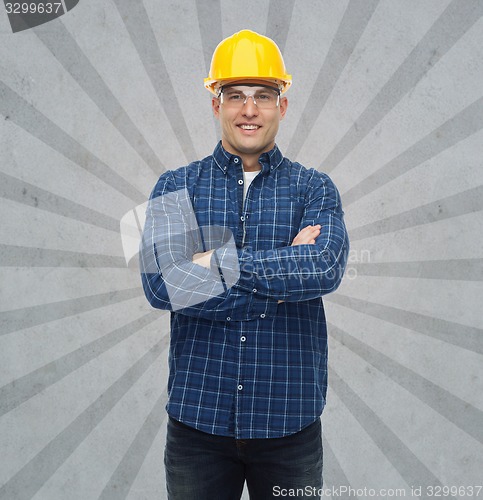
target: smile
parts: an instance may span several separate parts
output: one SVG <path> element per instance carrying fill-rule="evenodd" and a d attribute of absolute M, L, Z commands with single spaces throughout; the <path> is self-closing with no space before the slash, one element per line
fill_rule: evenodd
<path fill-rule="evenodd" d="M 255 125 L 249 124 L 251 125 L 245 124 L 240 125 L 238 126 L 244 130 L 258 130 L 256 129 L 261 128 L 257 125 Z"/>

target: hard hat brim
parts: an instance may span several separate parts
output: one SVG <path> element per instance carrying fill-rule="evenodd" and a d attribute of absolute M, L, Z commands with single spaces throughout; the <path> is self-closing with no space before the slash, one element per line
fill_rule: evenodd
<path fill-rule="evenodd" d="M 209 77 L 204 79 L 204 87 L 212 93 L 212 94 L 217 95 L 217 89 L 225 84 L 236 82 L 241 82 L 244 80 L 256 80 L 265 81 L 269 82 L 274 83 L 279 86 L 281 94 L 283 94 L 288 90 L 292 83 L 292 76 L 287 74 L 282 78 L 267 77 L 265 78 L 258 75 L 252 76 L 237 76 L 236 78 L 224 79 L 222 80 L 210 78 Z"/>

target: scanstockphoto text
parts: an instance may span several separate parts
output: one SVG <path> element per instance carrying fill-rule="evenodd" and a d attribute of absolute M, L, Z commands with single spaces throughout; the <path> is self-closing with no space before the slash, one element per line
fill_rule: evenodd
<path fill-rule="evenodd" d="M 275 484 L 272 490 L 273 496 L 283 498 L 309 497 L 318 498 L 329 497 L 333 499 L 338 498 L 372 498 L 379 499 L 402 498 L 453 498 L 457 497 L 462 498 L 483 498 L 483 485 L 438 485 L 412 486 L 409 488 L 380 488 L 378 489 L 366 487 L 356 488 L 346 485 L 318 488 L 311 486 L 306 486 L 302 488 L 284 488 Z"/>
<path fill-rule="evenodd" d="M 124 253 L 128 267 L 137 267 L 138 254 L 141 249 L 140 273 L 153 274 L 161 272 L 171 263 L 164 261 L 164 254 L 172 255 L 177 264 L 181 262 L 183 257 L 188 265 L 193 254 L 215 250 L 214 258 L 223 262 L 222 273 L 227 269 L 242 273 L 264 272 L 263 279 L 268 281 L 285 276 L 302 280 L 312 279 L 315 275 L 325 275 L 328 279 L 339 280 L 343 277 L 348 281 L 357 278 L 357 265 L 371 262 L 370 250 L 364 249 L 337 249 L 338 254 L 329 246 L 323 249 L 318 245 L 304 245 L 299 249 L 289 246 L 265 250 L 263 254 L 263 268 L 254 269 L 250 260 L 243 257 L 248 253 L 256 256 L 257 252 L 247 247 L 241 249 L 235 245 L 235 238 L 230 228 L 217 226 L 199 226 L 194 212 L 190 195 L 187 189 L 181 189 L 154 198 L 130 211 L 120 221 L 121 236 Z"/>
<path fill-rule="evenodd" d="M 346 259 L 342 260 L 330 249 L 319 249 L 311 244 L 309 249 L 297 256 L 296 260 L 288 258 L 293 256 L 290 247 L 285 247 L 264 251 L 264 259 L 271 264 L 264 267 L 264 273 L 263 278 L 268 281 L 278 279 L 281 275 L 288 276 L 297 276 L 302 281 L 312 279 L 314 275 L 325 274 L 327 278 L 353 280 L 358 277 L 357 265 L 361 263 L 371 263 L 371 250 L 350 250 Z M 157 242 L 144 239 L 140 247 L 145 256 L 141 260 L 141 272 L 148 274 L 160 272 L 155 253 L 150 248 L 158 248 Z M 208 247 L 194 249 L 192 245 L 196 231 L 190 231 L 191 234 L 187 234 L 179 238 L 177 245 L 183 247 L 183 253 L 188 256 L 199 251 L 219 250 L 227 246 L 226 238 L 219 242 L 219 246 L 213 244 Z M 249 274 L 254 272 L 253 262 L 242 259 L 238 261 L 239 254 L 231 238 L 231 254 L 229 258 L 230 269 L 237 268 L 240 273 Z M 253 249 L 245 247 L 248 252 L 253 253 Z"/>

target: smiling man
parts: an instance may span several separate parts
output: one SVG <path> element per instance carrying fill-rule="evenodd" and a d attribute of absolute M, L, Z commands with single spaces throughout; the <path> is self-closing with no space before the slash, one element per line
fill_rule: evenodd
<path fill-rule="evenodd" d="M 297 491 L 310 498 L 322 488 L 322 449 L 320 417 L 324 408 L 327 386 L 327 335 L 322 296 L 335 290 L 343 277 L 349 246 L 339 194 L 328 176 L 283 157 L 275 142 L 281 120 L 286 116 L 288 102 L 285 93 L 292 83 L 277 45 L 268 38 L 246 29 L 222 41 L 215 50 L 205 87 L 212 93 L 212 111 L 221 124 L 222 139 L 209 157 L 162 175 L 154 188 L 148 207 L 141 251 L 142 282 L 151 306 L 171 311 L 171 333 L 167 411 L 169 415 L 165 459 L 168 499 L 173 500 L 239 500 L 246 481 L 251 500 L 276 498 L 281 490 Z"/>

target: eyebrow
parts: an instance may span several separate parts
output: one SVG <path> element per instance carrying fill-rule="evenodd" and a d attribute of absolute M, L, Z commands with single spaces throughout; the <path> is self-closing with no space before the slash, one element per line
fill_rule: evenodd
<path fill-rule="evenodd" d="M 244 92 L 241 90 L 239 90 L 234 87 L 259 87 L 263 89 L 271 90 L 275 92 L 280 95 L 280 91 L 278 88 L 266 85 L 245 83 L 247 84 L 230 84 L 222 86 L 220 89 L 221 92 L 231 89 L 238 92 Z"/>

